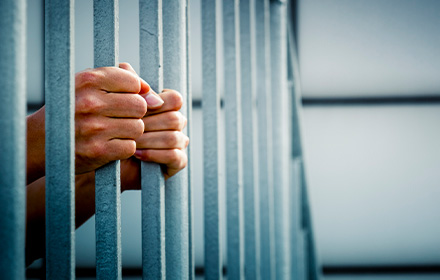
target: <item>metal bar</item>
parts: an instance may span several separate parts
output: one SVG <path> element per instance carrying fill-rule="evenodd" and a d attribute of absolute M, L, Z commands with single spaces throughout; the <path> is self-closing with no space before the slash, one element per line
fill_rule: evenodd
<path fill-rule="evenodd" d="M 256 0 L 256 31 L 257 79 L 257 100 L 258 122 L 259 126 L 258 131 L 259 169 L 260 227 L 260 267 L 261 279 L 275 279 L 275 273 L 274 234 L 273 207 L 273 194 L 272 190 L 273 182 L 272 178 L 271 129 L 271 99 L 269 95 L 272 91 L 270 87 L 270 80 L 271 74 L 269 56 L 270 58 L 269 25 L 269 4 L 268 0 Z"/>
<path fill-rule="evenodd" d="M 52 0 L 46 0 L 45 5 L 45 94 L 46 98 L 45 121 L 46 139 L 45 143 L 46 171 L 46 275 L 48 279 L 75 279 L 75 243 L 74 239 L 75 221 L 75 212 L 74 147 L 74 40 L 74 1 Z"/>
<path fill-rule="evenodd" d="M 141 162 L 142 174 L 142 251 L 143 279 L 165 279 L 166 275 L 165 264 L 165 181 L 159 164 L 150 162 Z M 140 74 L 143 79 L 148 80 L 151 88 L 159 93 L 163 89 L 163 79 L 162 64 L 163 60 L 162 53 L 162 0 L 139 0 L 139 7 L 140 33 Z"/>
<path fill-rule="evenodd" d="M 192 168 L 192 157 L 191 150 L 192 152 L 191 144 L 187 147 L 188 161 L 188 217 L 188 227 L 189 231 L 188 235 L 189 241 L 189 258 L 188 262 L 189 268 L 189 274 L 188 279 L 192 280 L 195 279 L 195 256 L 193 238 L 193 201 Z M 187 107 L 187 132 L 189 139 L 192 139 L 192 98 L 190 57 L 190 1 L 186 0 L 186 51 L 187 59 L 186 63 L 187 69 L 187 101 L 186 99 Z"/>
<path fill-rule="evenodd" d="M 242 167 L 241 128 L 241 100 L 240 65 L 239 14 L 239 0 L 223 0 L 223 23 L 224 67 L 225 123 L 226 153 L 226 192 L 227 234 L 227 267 L 228 279 L 243 279 L 244 275 L 243 264 L 243 205 Z"/>
<path fill-rule="evenodd" d="M 26 130 L 26 82 L 25 60 L 26 54 L 25 43 L 26 21 L 26 4 L 24 0 L 7 0 L 0 3 L 0 87 L 4 89 L 0 95 L 0 141 L 0 161 L 0 184 L 2 191 L 0 198 L 0 240 L 2 240 L 2 248 L 0 252 L 0 275 L 5 279 L 25 279 L 25 212 L 26 168 L 26 144 L 25 140 Z"/>
<path fill-rule="evenodd" d="M 321 274 L 317 257 L 317 253 L 315 245 L 314 236 L 314 229 L 312 221 L 311 212 L 309 202 L 309 198 L 307 188 L 307 184 L 304 165 L 304 161 L 301 161 L 301 189 L 302 211 L 301 209 L 303 224 L 305 229 L 306 235 L 305 245 L 306 253 L 307 271 L 306 269 L 307 279 L 314 280 L 320 279 L 320 274 Z"/>
<path fill-rule="evenodd" d="M 297 158 L 291 160 L 291 175 L 290 177 L 291 183 L 289 195 L 290 205 L 290 247 L 291 257 L 290 261 L 291 271 L 291 279 L 305 279 L 304 273 L 305 257 L 304 253 L 305 251 L 303 237 L 304 236 L 301 224 L 301 161 Z"/>
<path fill-rule="evenodd" d="M 189 257 L 188 198 L 188 169 L 183 169 L 177 174 L 166 181 L 165 196 L 166 230 L 166 274 L 168 279 L 188 279 L 189 271 Z M 163 0 L 163 16 L 163 41 L 164 51 L 163 59 L 164 87 L 174 89 L 180 92 L 184 101 L 186 101 L 187 92 L 186 39 L 186 0 Z M 187 104 L 184 104 L 180 111 L 186 116 L 187 114 Z"/>
<path fill-rule="evenodd" d="M 114 161 L 96 170 L 95 175 L 95 190 L 96 212 L 95 222 L 96 228 L 96 259 L 97 279 L 121 279 L 121 226 L 120 179 L 120 161 Z M 95 67 L 114 66 L 118 66 L 119 46 L 118 38 L 119 22 L 119 0 L 94 0 L 94 51 Z"/>
<path fill-rule="evenodd" d="M 219 166 L 219 145 L 218 141 L 219 135 L 219 110 L 220 106 L 219 87 L 217 72 L 217 40 L 216 23 L 218 16 L 216 1 L 201 1 L 202 17 L 202 43 L 203 95 L 203 143 L 204 165 L 204 250 L 205 258 L 204 263 L 206 279 L 220 279 L 222 276 L 222 266 L 220 236 L 219 182 L 219 174 L 218 170 Z"/>
<path fill-rule="evenodd" d="M 290 279 L 290 271 L 289 206 L 288 193 L 289 195 L 289 185 L 288 170 L 290 154 L 288 152 L 289 148 L 289 144 L 288 140 L 289 136 L 288 129 L 289 129 L 287 107 L 288 106 L 287 93 L 288 86 L 287 81 L 287 54 L 286 13 L 286 3 L 283 1 L 270 1 L 270 8 L 271 76 L 272 118 L 273 167 L 274 217 L 275 233 L 276 279 Z"/>
<path fill-rule="evenodd" d="M 259 279 L 259 265 L 260 257 L 259 240 L 258 181 L 256 179 L 258 164 L 258 153 L 256 153 L 257 137 L 256 112 L 255 108 L 256 88 L 256 61 L 255 50 L 256 46 L 255 37 L 255 0 L 240 0 L 240 56 L 241 78 L 241 92 L 242 100 L 241 104 L 242 118 L 242 132 L 243 180 L 244 202 L 244 236 L 246 236 L 244 243 L 245 253 L 245 279 Z"/>

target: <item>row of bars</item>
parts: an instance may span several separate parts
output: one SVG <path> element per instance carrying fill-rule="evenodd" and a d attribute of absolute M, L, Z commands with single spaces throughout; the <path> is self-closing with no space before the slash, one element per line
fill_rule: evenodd
<path fill-rule="evenodd" d="M 226 155 L 228 279 L 319 279 L 319 273 L 314 243 L 300 137 L 298 72 L 294 37 L 287 22 L 287 4 L 283 1 L 253 0 L 223 0 L 224 82 Z M 75 279 L 74 229 L 74 56 L 74 1 L 45 0 L 46 153 L 46 272 L 49 279 Z M 7 0 L 0 3 L 1 29 L 0 59 L 1 85 L 9 90 L 1 95 L 2 161 L 0 172 L 0 184 L 3 188 L 0 209 L 0 240 L 8 240 L 0 252 L 0 275 L 6 279 L 24 279 L 25 179 L 25 61 L 25 0 Z M 187 169 L 165 182 L 158 164 L 142 163 L 142 237 L 143 279 L 194 279 L 194 264 L 192 234 L 192 209 L 190 175 Z M 141 76 L 158 92 L 164 87 L 177 89 L 187 101 L 182 111 L 189 119 L 187 132 L 191 130 L 191 101 L 189 75 L 188 3 L 184 0 L 139 0 Z M 217 70 L 217 23 L 221 8 L 215 0 L 202 1 L 204 155 L 205 279 L 218 279 L 222 277 L 220 230 L 219 169 L 219 131 L 220 89 Z M 96 217 L 97 279 L 121 279 L 120 190 L 119 162 L 113 162 L 96 171 Z M 95 67 L 118 66 L 118 0 L 94 0 Z"/>

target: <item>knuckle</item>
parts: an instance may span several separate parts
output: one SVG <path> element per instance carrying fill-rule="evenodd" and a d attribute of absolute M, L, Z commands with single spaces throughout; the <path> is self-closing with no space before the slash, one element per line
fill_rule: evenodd
<path fill-rule="evenodd" d="M 176 111 L 172 111 L 174 112 L 170 112 L 169 116 L 170 128 L 173 129 L 177 130 L 181 130 L 182 125 L 184 121 L 183 119 L 183 115 L 180 112 Z"/>
<path fill-rule="evenodd" d="M 144 127 L 144 123 L 142 119 L 138 119 L 136 120 L 135 121 L 135 138 L 139 137 L 143 134 L 145 129 Z"/>
<path fill-rule="evenodd" d="M 123 146 L 120 151 L 121 151 L 120 157 L 122 158 L 120 159 L 126 159 L 130 157 L 135 153 L 136 149 L 136 142 L 133 140 L 124 140 L 123 142 L 122 140 Z"/>
<path fill-rule="evenodd" d="M 179 139 L 180 137 L 179 133 L 174 131 L 169 131 L 171 132 L 167 133 L 167 136 L 165 141 L 167 146 L 169 147 L 173 147 L 173 148 L 177 147 L 179 143 Z"/>
<path fill-rule="evenodd" d="M 84 94 L 80 95 L 77 95 L 76 101 L 75 104 L 76 109 L 74 110 L 78 113 L 96 113 L 101 111 L 104 107 L 104 103 L 98 98 L 94 95 L 92 94 Z"/>
<path fill-rule="evenodd" d="M 98 85 L 102 80 L 104 76 L 101 70 L 92 69 L 88 70 L 77 73 L 75 77 L 75 82 L 77 87 L 81 87 L 94 86 Z"/>
<path fill-rule="evenodd" d="M 137 115 L 135 116 L 141 118 L 144 117 L 147 112 L 147 103 L 144 98 L 140 95 L 137 94 L 132 96 L 136 99 L 135 100 L 133 108 L 133 112 Z"/>
<path fill-rule="evenodd" d="M 171 163 L 175 163 L 174 164 L 179 162 L 180 160 L 180 150 L 176 149 L 172 149 L 170 152 L 169 159 Z"/>
<path fill-rule="evenodd" d="M 183 99 L 182 96 L 178 91 L 170 89 L 168 89 L 167 92 L 169 95 L 169 101 L 172 105 L 172 108 L 176 109 L 174 110 L 178 110 L 182 107 L 183 103 Z"/>

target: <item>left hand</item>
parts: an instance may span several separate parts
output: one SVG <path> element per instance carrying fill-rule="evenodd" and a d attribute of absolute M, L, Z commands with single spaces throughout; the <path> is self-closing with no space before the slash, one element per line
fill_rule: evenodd
<path fill-rule="evenodd" d="M 183 102 L 180 94 L 176 91 L 167 89 L 158 95 L 163 99 L 164 103 L 159 109 L 149 110 L 143 119 L 145 128 L 144 134 L 135 139 L 137 149 L 134 156 L 127 160 L 121 161 L 121 186 L 122 190 L 131 189 L 140 189 L 140 161 L 147 161 L 162 164 L 162 170 L 166 180 L 187 166 L 187 156 L 185 150 L 189 143 L 189 139 L 182 131 L 187 122 L 186 118 L 179 112 Z"/>

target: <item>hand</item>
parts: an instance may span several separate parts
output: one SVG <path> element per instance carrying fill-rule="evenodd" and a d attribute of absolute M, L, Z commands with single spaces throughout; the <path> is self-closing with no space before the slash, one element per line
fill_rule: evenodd
<path fill-rule="evenodd" d="M 76 74 L 75 85 L 76 102 L 75 107 L 75 156 L 76 174 L 82 174 L 96 169 L 111 161 L 130 158 L 136 152 L 136 144 L 135 139 L 141 136 L 144 131 L 144 123 L 142 119 L 148 109 L 160 108 L 164 102 L 152 91 L 147 83 L 139 78 L 131 66 L 126 63 L 120 63 L 120 68 L 112 67 L 105 67 L 85 70 Z"/>
<path fill-rule="evenodd" d="M 179 111 L 182 105 L 182 99 L 180 94 L 173 90 L 164 90 L 159 96 L 163 99 L 164 103 L 159 109 L 149 110 L 143 120 L 145 128 L 144 134 L 136 139 L 137 150 L 133 157 L 127 160 L 121 162 L 121 186 L 123 190 L 130 189 L 140 189 L 141 185 L 140 180 L 140 160 L 145 161 L 154 162 L 162 164 L 162 170 L 166 180 L 187 166 L 187 157 L 185 150 L 189 143 L 189 139 L 182 131 L 188 121 Z"/>

